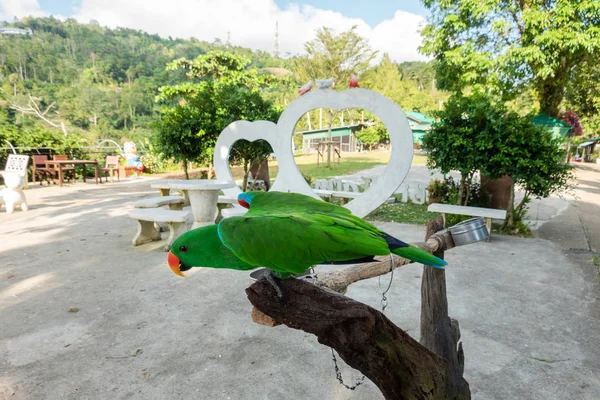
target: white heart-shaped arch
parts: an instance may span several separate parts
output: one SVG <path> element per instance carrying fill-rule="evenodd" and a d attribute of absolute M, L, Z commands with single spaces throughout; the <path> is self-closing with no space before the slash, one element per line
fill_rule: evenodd
<path fill-rule="evenodd" d="M 392 147 L 390 159 L 381 177 L 363 193 L 344 206 L 349 209 L 357 216 L 364 217 L 388 199 L 402 183 L 409 171 L 413 155 L 413 136 L 407 119 L 402 109 L 381 94 L 365 89 L 350 89 L 340 92 L 328 90 L 316 90 L 299 97 L 290 103 L 279 118 L 277 125 L 267 121 L 236 121 L 224 129 L 216 142 L 214 158 L 215 171 L 218 179 L 232 179 L 228 160 L 231 147 L 235 141 L 242 139 L 252 141 L 263 139 L 269 142 L 277 157 L 279 172 L 271 190 L 302 193 L 319 198 L 305 181 L 295 162 L 292 146 L 294 129 L 297 122 L 308 111 L 319 108 L 329 108 L 339 110 L 351 108 L 365 109 L 377 115 L 388 130 Z M 227 196 L 237 196 L 242 190 L 235 188 L 223 190 Z"/>

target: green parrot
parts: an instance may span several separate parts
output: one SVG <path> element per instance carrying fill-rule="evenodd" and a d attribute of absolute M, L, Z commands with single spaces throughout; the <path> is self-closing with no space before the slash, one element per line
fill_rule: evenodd
<path fill-rule="evenodd" d="M 371 260 L 376 256 L 384 256 L 392 253 L 411 260 L 437 268 L 444 268 L 447 262 L 425 251 L 396 239 L 351 213 L 348 209 L 301 194 L 281 192 L 248 192 L 238 195 L 238 202 L 249 210 L 245 215 L 223 219 L 217 224 L 188 231 L 175 240 L 168 255 L 168 264 L 175 274 L 184 276 L 182 272 L 197 267 L 225 268 L 239 270 L 248 270 L 263 266 L 282 279 L 305 273 L 311 267 L 318 264 L 351 264 Z"/>

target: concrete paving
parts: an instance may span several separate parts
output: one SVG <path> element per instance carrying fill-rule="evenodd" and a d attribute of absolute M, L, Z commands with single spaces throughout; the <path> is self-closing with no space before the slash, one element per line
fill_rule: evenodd
<path fill-rule="evenodd" d="M 147 177 L 114 184 L 43 188 L 34 186 L 26 193 L 32 209 L 28 212 L 0 213 L 0 349 L 0 399 L 382 399 L 379 390 L 370 382 L 350 392 L 336 382 L 330 350 L 317 342 L 313 336 L 284 327 L 268 328 L 252 323 L 244 290 L 251 282 L 246 272 L 204 269 L 192 270 L 184 280 L 170 272 L 160 242 L 134 247 L 130 246 L 137 224 L 126 215 L 135 200 L 156 195 Z M 474 399 L 600 399 L 600 297 L 590 253 L 585 253 L 585 263 L 564 249 L 598 250 L 596 197 L 589 197 L 563 212 L 540 229 L 538 238 L 526 239 L 495 235 L 491 240 L 447 251 L 447 274 L 450 314 L 459 320 L 465 352 L 465 376 L 471 387 Z M 412 264 L 395 272 L 386 315 L 413 336 L 418 337 L 421 266 Z M 351 285 L 348 296 L 379 308 L 378 278 Z M 422 241 L 425 227 L 382 222 L 381 228 L 405 241 Z M 582 177 L 591 196 L 598 195 L 598 170 Z M 361 375 L 342 363 L 341 371 L 348 382 Z M 582 236 L 559 240 L 578 229 L 573 216 L 580 216 Z M 388 276 L 382 278 L 381 287 L 386 287 Z"/>

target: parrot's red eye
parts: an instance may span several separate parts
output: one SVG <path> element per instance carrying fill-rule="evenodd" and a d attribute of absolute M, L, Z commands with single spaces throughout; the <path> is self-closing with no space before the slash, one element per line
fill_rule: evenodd
<path fill-rule="evenodd" d="M 180 251 L 185 253 L 185 251 L 186 253 L 188 249 L 187 246 L 181 246 L 179 249 Z"/>

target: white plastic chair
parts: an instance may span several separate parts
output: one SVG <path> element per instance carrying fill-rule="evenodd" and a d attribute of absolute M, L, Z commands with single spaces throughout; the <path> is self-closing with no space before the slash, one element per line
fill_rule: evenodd
<path fill-rule="evenodd" d="M 5 184 L 7 188 L 2 189 L 2 198 L 0 202 L 5 204 L 7 213 L 13 213 L 15 205 L 20 205 L 23 211 L 27 211 L 28 207 L 23 190 L 27 174 L 27 168 L 29 160 L 29 156 L 25 155 L 16 155 L 12 154 L 8 156 L 6 165 L 4 170 L 0 171 L 0 174 L 4 179 Z"/>

